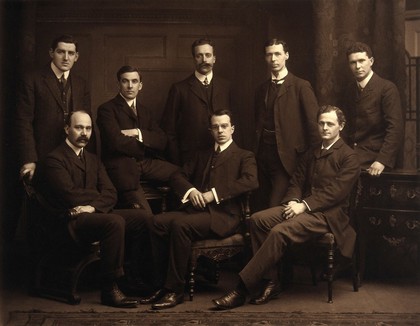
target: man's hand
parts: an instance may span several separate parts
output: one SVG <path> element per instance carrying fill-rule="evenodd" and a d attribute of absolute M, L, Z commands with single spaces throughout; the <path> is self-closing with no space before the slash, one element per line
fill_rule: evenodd
<path fill-rule="evenodd" d="M 209 191 L 202 194 L 202 195 L 206 204 L 213 202 L 215 199 L 214 195 L 212 191 Z"/>
<path fill-rule="evenodd" d="M 122 132 L 121 133 L 126 136 L 138 138 L 139 135 L 138 130 L 139 129 L 125 129 L 120 131 Z"/>
<path fill-rule="evenodd" d="M 291 218 L 295 217 L 295 216 L 305 212 L 307 208 L 305 204 L 303 203 L 298 203 L 293 201 L 292 204 L 290 204 L 286 205 L 284 210 L 283 212 L 283 216 L 286 220 Z"/>
<path fill-rule="evenodd" d="M 95 208 L 93 206 L 87 205 L 83 205 L 85 206 L 77 206 L 71 209 L 70 211 L 70 215 L 73 217 L 77 216 L 83 213 L 93 213 L 95 212 Z"/>
<path fill-rule="evenodd" d="M 380 175 L 383 171 L 385 167 L 383 164 L 377 161 L 375 161 L 367 170 L 368 173 L 373 176 L 380 176 Z"/>
<path fill-rule="evenodd" d="M 206 205 L 206 203 L 203 194 L 197 190 L 193 189 L 189 195 L 189 199 L 195 208 L 200 209 L 204 209 Z"/>
<path fill-rule="evenodd" d="M 31 181 L 33 177 L 36 167 L 36 163 L 27 163 L 23 165 L 20 170 L 20 177 L 22 178 L 26 175 L 28 174 L 29 181 Z"/>

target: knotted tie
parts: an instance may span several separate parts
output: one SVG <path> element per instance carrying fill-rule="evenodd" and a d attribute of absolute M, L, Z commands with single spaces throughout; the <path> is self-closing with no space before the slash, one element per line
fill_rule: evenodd
<path fill-rule="evenodd" d="M 62 76 L 60 78 L 60 82 L 63 88 L 63 90 L 66 86 L 67 80 L 64 76 L 64 74 L 62 74 Z"/>
<path fill-rule="evenodd" d="M 83 150 L 81 150 L 78 155 L 79 158 L 83 165 L 85 162 Z"/>
<path fill-rule="evenodd" d="M 134 101 L 131 106 L 131 108 L 136 116 L 137 116 L 137 113 L 136 108 L 134 104 Z"/>
<path fill-rule="evenodd" d="M 206 88 L 207 87 L 209 86 L 209 83 L 207 78 L 206 76 L 203 82 L 203 84 Z"/>

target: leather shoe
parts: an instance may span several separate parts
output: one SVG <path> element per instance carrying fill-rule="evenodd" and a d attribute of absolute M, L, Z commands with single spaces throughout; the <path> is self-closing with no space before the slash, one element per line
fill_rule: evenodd
<path fill-rule="evenodd" d="M 119 288 L 124 294 L 135 297 L 142 297 L 148 295 L 150 295 L 151 291 L 151 288 L 142 281 L 139 279 L 135 279 L 125 276 L 123 276 L 117 280 L 117 284 Z"/>
<path fill-rule="evenodd" d="M 277 282 L 269 281 L 265 287 L 260 295 L 260 296 L 251 299 L 249 303 L 252 304 L 259 305 L 268 303 L 271 299 L 275 297 L 281 293 L 281 287 Z"/>
<path fill-rule="evenodd" d="M 135 299 L 134 298 L 126 297 L 121 291 L 115 283 L 110 290 L 102 290 L 101 293 L 101 304 L 119 308 L 136 308 L 139 302 Z"/>
<path fill-rule="evenodd" d="M 222 310 L 227 310 L 235 308 L 244 305 L 246 298 L 245 296 L 239 293 L 235 290 L 234 290 L 221 297 L 222 298 L 212 300 L 212 301 L 217 307 L 218 308 Z"/>
<path fill-rule="evenodd" d="M 166 293 L 165 289 L 159 289 L 159 290 L 155 292 L 151 295 L 147 297 L 140 298 L 139 301 L 140 304 L 150 304 L 154 303 L 158 301 L 164 297 Z"/>
<path fill-rule="evenodd" d="M 178 294 L 174 292 L 169 292 L 162 298 L 157 302 L 152 305 L 152 309 L 158 310 L 170 308 L 174 307 L 179 304 L 184 302 L 184 293 Z"/>

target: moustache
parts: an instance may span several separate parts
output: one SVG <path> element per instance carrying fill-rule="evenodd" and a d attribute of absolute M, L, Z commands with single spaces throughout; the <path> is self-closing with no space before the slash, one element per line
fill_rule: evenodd
<path fill-rule="evenodd" d="M 77 142 L 88 142 L 89 140 L 89 138 L 85 136 L 81 136 L 77 138 Z"/>
<path fill-rule="evenodd" d="M 200 67 L 212 67 L 212 65 L 207 63 L 204 63 L 200 64 Z"/>

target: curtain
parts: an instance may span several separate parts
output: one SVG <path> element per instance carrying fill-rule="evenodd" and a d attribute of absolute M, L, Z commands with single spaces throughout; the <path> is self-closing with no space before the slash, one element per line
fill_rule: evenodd
<path fill-rule="evenodd" d="M 348 46 L 354 41 L 361 41 L 371 46 L 375 60 L 373 70 L 381 76 L 394 82 L 398 87 L 402 101 L 402 107 L 405 108 L 405 87 L 406 83 L 405 64 L 405 0 L 312 0 L 314 20 L 315 49 L 315 88 L 320 104 L 336 104 L 345 86 L 352 78 L 345 53 Z"/>

